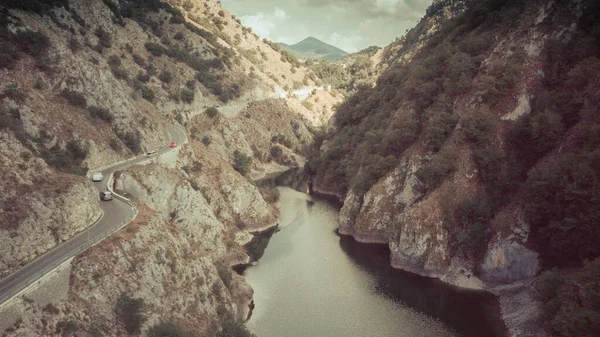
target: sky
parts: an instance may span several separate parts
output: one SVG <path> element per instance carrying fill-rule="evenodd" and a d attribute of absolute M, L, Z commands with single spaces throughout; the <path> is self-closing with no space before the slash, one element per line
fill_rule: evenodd
<path fill-rule="evenodd" d="M 315 37 L 325 42 L 352 53 L 373 45 L 383 47 L 404 34 L 406 30 L 415 26 L 433 0 L 248 0 L 221 0 L 222 6 L 232 14 L 240 18 L 244 25 L 252 28 L 253 32 L 261 37 L 265 37 L 273 41 L 294 44 L 310 36 Z"/>

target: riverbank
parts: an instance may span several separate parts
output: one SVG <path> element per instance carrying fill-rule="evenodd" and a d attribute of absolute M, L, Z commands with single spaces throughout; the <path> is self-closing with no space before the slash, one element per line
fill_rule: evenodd
<path fill-rule="evenodd" d="M 499 315 L 498 305 L 493 295 L 487 293 L 467 291 L 448 286 L 437 280 L 425 278 L 391 268 L 389 264 L 389 253 L 386 246 L 360 244 L 347 237 L 340 237 L 335 233 L 339 208 L 321 199 L 286 188 L 280 188 L 280 231 L 273 236 L 263 256 L 258 263 L 245 271 L 246 280 L 254 289 L 254 311 L 247 325 L 259 337 L 279 335 L 292 336 L 364 336 L 368 335 L 389 336 L 502 336 L 493 324 Z M 309 199 L 315 201 L 311 207 L 308 203 Z"/>

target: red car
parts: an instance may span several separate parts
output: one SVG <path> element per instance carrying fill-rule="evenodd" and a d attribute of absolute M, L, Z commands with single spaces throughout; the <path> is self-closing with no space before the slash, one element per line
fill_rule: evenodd
<path fill-rule="evenodd" d="M 108 201 L 113 200 L 113 196 L 111 192 L 100 192 L 100 200 L 104 201 Z"/>
<path fill-rule="evenodd" d="M 170 142 L 170 148 L 173 148 L 177 147 L 177 143 L 176 142 L 172 142 L 171 144 Z"/>

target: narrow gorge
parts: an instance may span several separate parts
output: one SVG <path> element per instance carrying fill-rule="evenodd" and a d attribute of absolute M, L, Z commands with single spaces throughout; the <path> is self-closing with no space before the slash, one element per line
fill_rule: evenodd
<path fill-rule="evenodd" d="M 292 2 L 192 0 L 5 0 L 0 5 L 0 333 L 4 336 L 268 337 L 273 336 L 596 336 L 599 332 L 600 237 L 600 4 L 593 0 L 480 0 Z M 356 18 L 360 11 L 378 20 L 417 22 L 414 28 L 392 33 L 391 43 L 349 53 L 310 36 L 293 48 L 265 37 L 303 17 L 312 24 L 295 29 L 347 45 L 381 39 L 322 33 Z M 27 278 L 13 279 L 34 265 Z M 315 53 L 317 47 L 337 53 Z"/>

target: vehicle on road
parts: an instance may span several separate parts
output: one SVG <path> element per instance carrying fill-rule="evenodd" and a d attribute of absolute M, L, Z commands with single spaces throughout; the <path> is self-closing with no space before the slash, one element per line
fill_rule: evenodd
<path fill-rule="evenodd" d="M 170 142 L 170 148 L 173 148 L 177 147 L 177 143 L 176 142 L 172 142 L 171 144 Z"/>
<path fill-rule="evenodd" d="M 102 181 L 103 177 L 103 174 L 100 172 L 96 172 L 98 173 L 94 173 L 92 177 L 92 181 L 94 182 L 98 182 Z"/>
<path fill-rule="evenodd" d="M 108 201 L 113 200 L 113 196 L 111 192 L 100 192 L 100 200 L 104 201 Z"/>
<path fill-rule="evenodd" d="M 156 152 L 156 150 L 152 150 L 154 151 L 150 151 L 146 153 L 147 156 L 151 156 L 155 154 Z"/>

